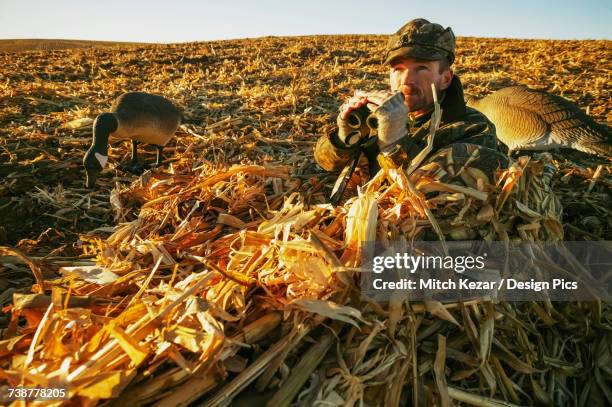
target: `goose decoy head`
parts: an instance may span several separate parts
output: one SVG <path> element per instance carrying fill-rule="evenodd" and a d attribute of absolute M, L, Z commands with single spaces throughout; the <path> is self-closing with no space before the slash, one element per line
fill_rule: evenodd
<path fill-rule="evenodd" d="M 96 118 L 93 125 L 93 137 L 92 144 L 85 155 L 83 160 L 83 164 L 85 168 L 86 176 L 85 184 L 87 188 L 93 188 L 99 173 L 105 168 L 108 158 L 108 141 L 110 133 L 114 132 L 118 127 L 118 122 L 114 114 L 110 113 L 103 113 Z"/>
<path fill-rule="evenodd" d="M 86 178 L 85 183 L 87 188 L 93 188 L 99 174 L 105 166 L 108 158 L 109 157 L 98 152 L 94 148 L 90 148 L 84 157 L 83 164 L 85 168 L 85 172 Z"/>

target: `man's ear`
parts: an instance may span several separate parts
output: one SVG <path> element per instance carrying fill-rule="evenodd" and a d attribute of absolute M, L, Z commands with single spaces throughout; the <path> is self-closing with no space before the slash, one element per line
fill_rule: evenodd
<path fill-rule="evenodd" d="M 452 69 L 446 69 L 442 74 L 442 80 L 440 84 L 441 89 L 443 90 L 447 89 L 450 85 L 452 81 L 453 75 L 454 75 Z"/>

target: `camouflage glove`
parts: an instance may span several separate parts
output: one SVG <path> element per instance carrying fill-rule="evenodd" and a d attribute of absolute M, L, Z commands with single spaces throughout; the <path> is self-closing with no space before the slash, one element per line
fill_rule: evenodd
<path fill-rule="evenodd" d="M 368 96 L 368 107 L 373 112 L 377 119 L 378 125 L 378 138 L 377 143 L 382 153 L 388 149 L 393 147 L 395 143 L 407 135 L 407 130 L 408 110 L 404 103 L 404 96 L 400 91 L 394 93 L 386 92 L 375 93 Z"/>
<path fill-rule="evenodd" d="M 359 109 L 368 103 L 368 98 L 366 93 L 358 90 L 355 95 L 348 99 L 340 108 L 340 112 L 337 117 L 338 135 L 339 140 L 347 147 L 351 147 L 357 144 L 361 139 L 361 135 L 358 127 L 353 124 L 349 124 L 349 116 L 351 112 Z"/>

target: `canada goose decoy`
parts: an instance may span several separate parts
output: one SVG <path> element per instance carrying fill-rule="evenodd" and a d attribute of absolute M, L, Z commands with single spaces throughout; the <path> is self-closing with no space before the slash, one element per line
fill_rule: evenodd
<path fill-rule="evenodd" d="M 127 92 L 117 98 L 111 107 L 111 111 L 100 114 L 94 122 L 92 145 L 86 153 L 83 162 L 86 172 L 86 186 L 92 189 L 99 174 L 106 165 L 108 157 L 108 142 L 110 136 L 132 140 L 132 147 L 130 165 L 127 169 L 134 172 L 138 171 L 137 154 L 137 147 L 140 142 L 151 144 L 157 146 L 156 166 L 161 165 L 163 148 L 173 136 L 181 122 L 181 114 L 171 101 L 161 96 L 142 92 Z"/>
<path fill-rule="evenodd" d="M 468 106 L 475 108 L 486 115 L 495 125 L 498 139 L 504 143 L 510 149 L 509 153 L 516 150 L 546 150 L 558 148 L 571 148 L 584 152 L 608 157 L 612 157 L 612 139 L 610 127 L 598 123 L 569 101 L 559 96 L 542 91 L 531 89 L 523 85 L 503 88 L 481 99 L 470 98 L 467 102 Z"/>

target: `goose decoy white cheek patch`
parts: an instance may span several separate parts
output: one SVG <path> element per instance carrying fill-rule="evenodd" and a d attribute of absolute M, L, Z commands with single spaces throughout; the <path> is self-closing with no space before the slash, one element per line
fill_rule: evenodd
<path fill-rule="evenodd" d="M 96 152 L 95 154 L 95 158 L 97 159 L 101 166 L 101 168 L 105 168 L 105 166 L 108 160 L 108 156 L 106 156 Z"/>

